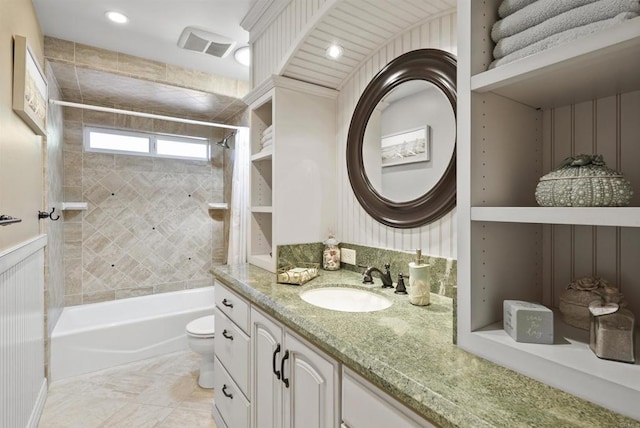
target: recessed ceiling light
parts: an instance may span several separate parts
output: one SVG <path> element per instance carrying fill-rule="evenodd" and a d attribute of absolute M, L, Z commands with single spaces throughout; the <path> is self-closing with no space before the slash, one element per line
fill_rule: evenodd
<path fill-rule="evenodd" d="M 332 44 L 327 48 L 326 53 L 327 57 L 331 59 L 337 59 L 341 57 L 343 53 L 343 49 L 340 45 L 336 44 Z"/>
<path fill-rule="evenodd" d="M 128 22 L 128 17 L 123 14 L 119 12 L 113 11 L 109 11 L 105 13 L 106 17 L 113 22 L 120 24 L 124 24 L 124 23 Z"/>
<path fill-rule="evenodd" d="M 236 50 L 234 54 L 234 57 L 237 62 L 245 66 L 249 66 L 251 61 L 251 58 L 250 49 L 247 45 Z"/>

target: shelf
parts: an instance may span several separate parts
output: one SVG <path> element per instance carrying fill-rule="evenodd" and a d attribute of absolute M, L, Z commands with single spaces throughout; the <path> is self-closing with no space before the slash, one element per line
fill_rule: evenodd
<path fill-rule="evenodd" d="M 616 391 L 613 396 L 604 398 L 613 409 L 622 403 L 615 403 L 619 398 L 627 404 L 640 400 L 640 361 L 632 364 L 600 359 L 589 349 L 589 332 L 575 328 L 564 323 L 559 312 L 554 309 L 554 345 L 548 345 L 516 342 L 504 331 L 502 321 L 496 323 L 472 333 L 475 339 L 485 342 L 485 346 L 504 351 L 495 353 L 505 360 L 518 356 L 518 361 L 528 360 L 528 375 L 550 384 L 563 381 L 557 375 L 561 369 L 564 373 L 568 370 L 574 371 L 576 376 L 588 378 L 589 388 L 601 389 L 603 393 L 613 386 Z M 586 381 L 576 387 L 575 395 L 584 396 Z M 637 356 L 640 349 L 640 340 L 637 340 Z M 510 366 L 513 362 L 503 361 L 504 365 Z M 539 370 L 539 364 L 547 369 Z"/>
<path fill-rule="evenodd" d="M 578 207 L 471 207 L 471 221 L 478 221 L 521 223 L 586 225 L 601 226 L 640 227 L 640 207 L 590 207 L 586 208 Z"/>
<path fill-rule="evenodd" d="M 88 208 L 88 203 L 86 202 L 62 202 L 61 205 L 62 205 L 61 209 L 64 210 L 76 210 L 80 211 L 87 210 Z"/>
<path fill-rule="evenodd" d="M 251 207 L 251 212 L 256 213 L 272 213 L 273 211 L 273 207 L 269 206 L 253 206 L 255 207 Z"/>
<path fill-rule="evenodd" d="M 268 160 L 272 159 L 273 153 L 273 147 L 270 147 L 266 149 L 251 156 L 251 161 L 254 162 Z"/>
<path fill-rule="evenodd" d="M 229 208 L 227 203 L 221 202 L 217 202 L 219 203 L 208 203 L 208 209 L 217 210 L 226 210 Z"/>
<path fill-rule="evenodd" d="M 471 77 L 471 90 L 479 93 L 492 92 L 536 108 L 546 108 L 565 105 L 640 89 L 640 18 L 636 18 L 606 30 L 595 33 L 504 65 L 478 74 Z"/>

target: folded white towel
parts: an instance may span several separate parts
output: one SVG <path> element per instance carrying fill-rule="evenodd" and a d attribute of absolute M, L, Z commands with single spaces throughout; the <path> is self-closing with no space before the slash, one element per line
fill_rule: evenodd
<path fill-rule="evenodd" d="M 584 36 L 619 24 L 625 21 L 638 17 L 638 13 L 628 12 L 623 12 L 615 17 L 574 28 L 553 35 L 492 62 L 489 67 L 491 69 L 514 61 L 536 53 L 552 47 Z"/>
<path fill-rule="evenodd" d="M 263 135 L 261 139 L 261 143 L 263 144 L 267 141 L 273 140 L 271 139 L 273 138 L 272 134 L 267 134 L 269 135 Z"/>
<path fill-rule="evenodd" d="M 502 19 L 497 21 L 492 27 L 491 36 L 495 43 L 504 37 L 508 37 L 525 30 L 561 13 L 574 8 L 598 1 L 596 0 L 539 0 Z"/>
<path fill-rule="evenodd" d="M 273 140 L 272 139 L 268 139 L 266 140 L 261 143 L 263 148 L 266 147 L 271 146 L 273 142 Z"/>
<path fill-rule="evenodd" d="M 500 5 L 498 11 L 500 18 L 504 18 L 525 7 L 538 0 L 504 0 Z"/>
<path fill-rule="evenodd" d="M 592 3 L 572 9 L 514 35 L 501 39 L 496 45 L 493 52 L 495 60 L 501 58 L 527 46 L 537 42 L 555 34 L 591 23 L 612 18 L 623 12 L 629 12 L 640 13 L 640 0 L 600 0 Z"/>
<path fill-rule="evenodd" d="M 273 130 L 273 125 L 271 125 L 266 128 L 265 129 L 262 133 L 263 137 L 265 135 L 271 134 Z"/>

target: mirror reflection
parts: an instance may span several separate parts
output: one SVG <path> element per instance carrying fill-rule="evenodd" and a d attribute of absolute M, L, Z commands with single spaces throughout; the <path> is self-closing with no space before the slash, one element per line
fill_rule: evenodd
<path fill-rule="evenodd" d="M 383 197 L 395 202 L 404 202 L 416 199 L 432 189 L 445 172 L 455 149 L 456 133 L 456 119 L 450 103 L 445 94 L 432 83 L 422 80 L 413 80 L 402 83 L 392 90 L 379 102 L 368 121 L 363 140 L 362 153 L 365 172 L 372 186 Z"/>

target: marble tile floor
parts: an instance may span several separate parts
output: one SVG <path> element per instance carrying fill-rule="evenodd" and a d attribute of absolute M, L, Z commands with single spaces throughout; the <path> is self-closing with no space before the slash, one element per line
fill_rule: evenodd
<path fill-rule="evenodd" d="M 217 428 L 211 416 L 213 401 L 213 390 L 200 388 L 197 384 L 198 364 L 199 358 L 197 354 L 188 351 L 169 354 L 96 372 L 54 382 L 49 387 L 48 395 L 38 428 L 175 428 Z"/>

